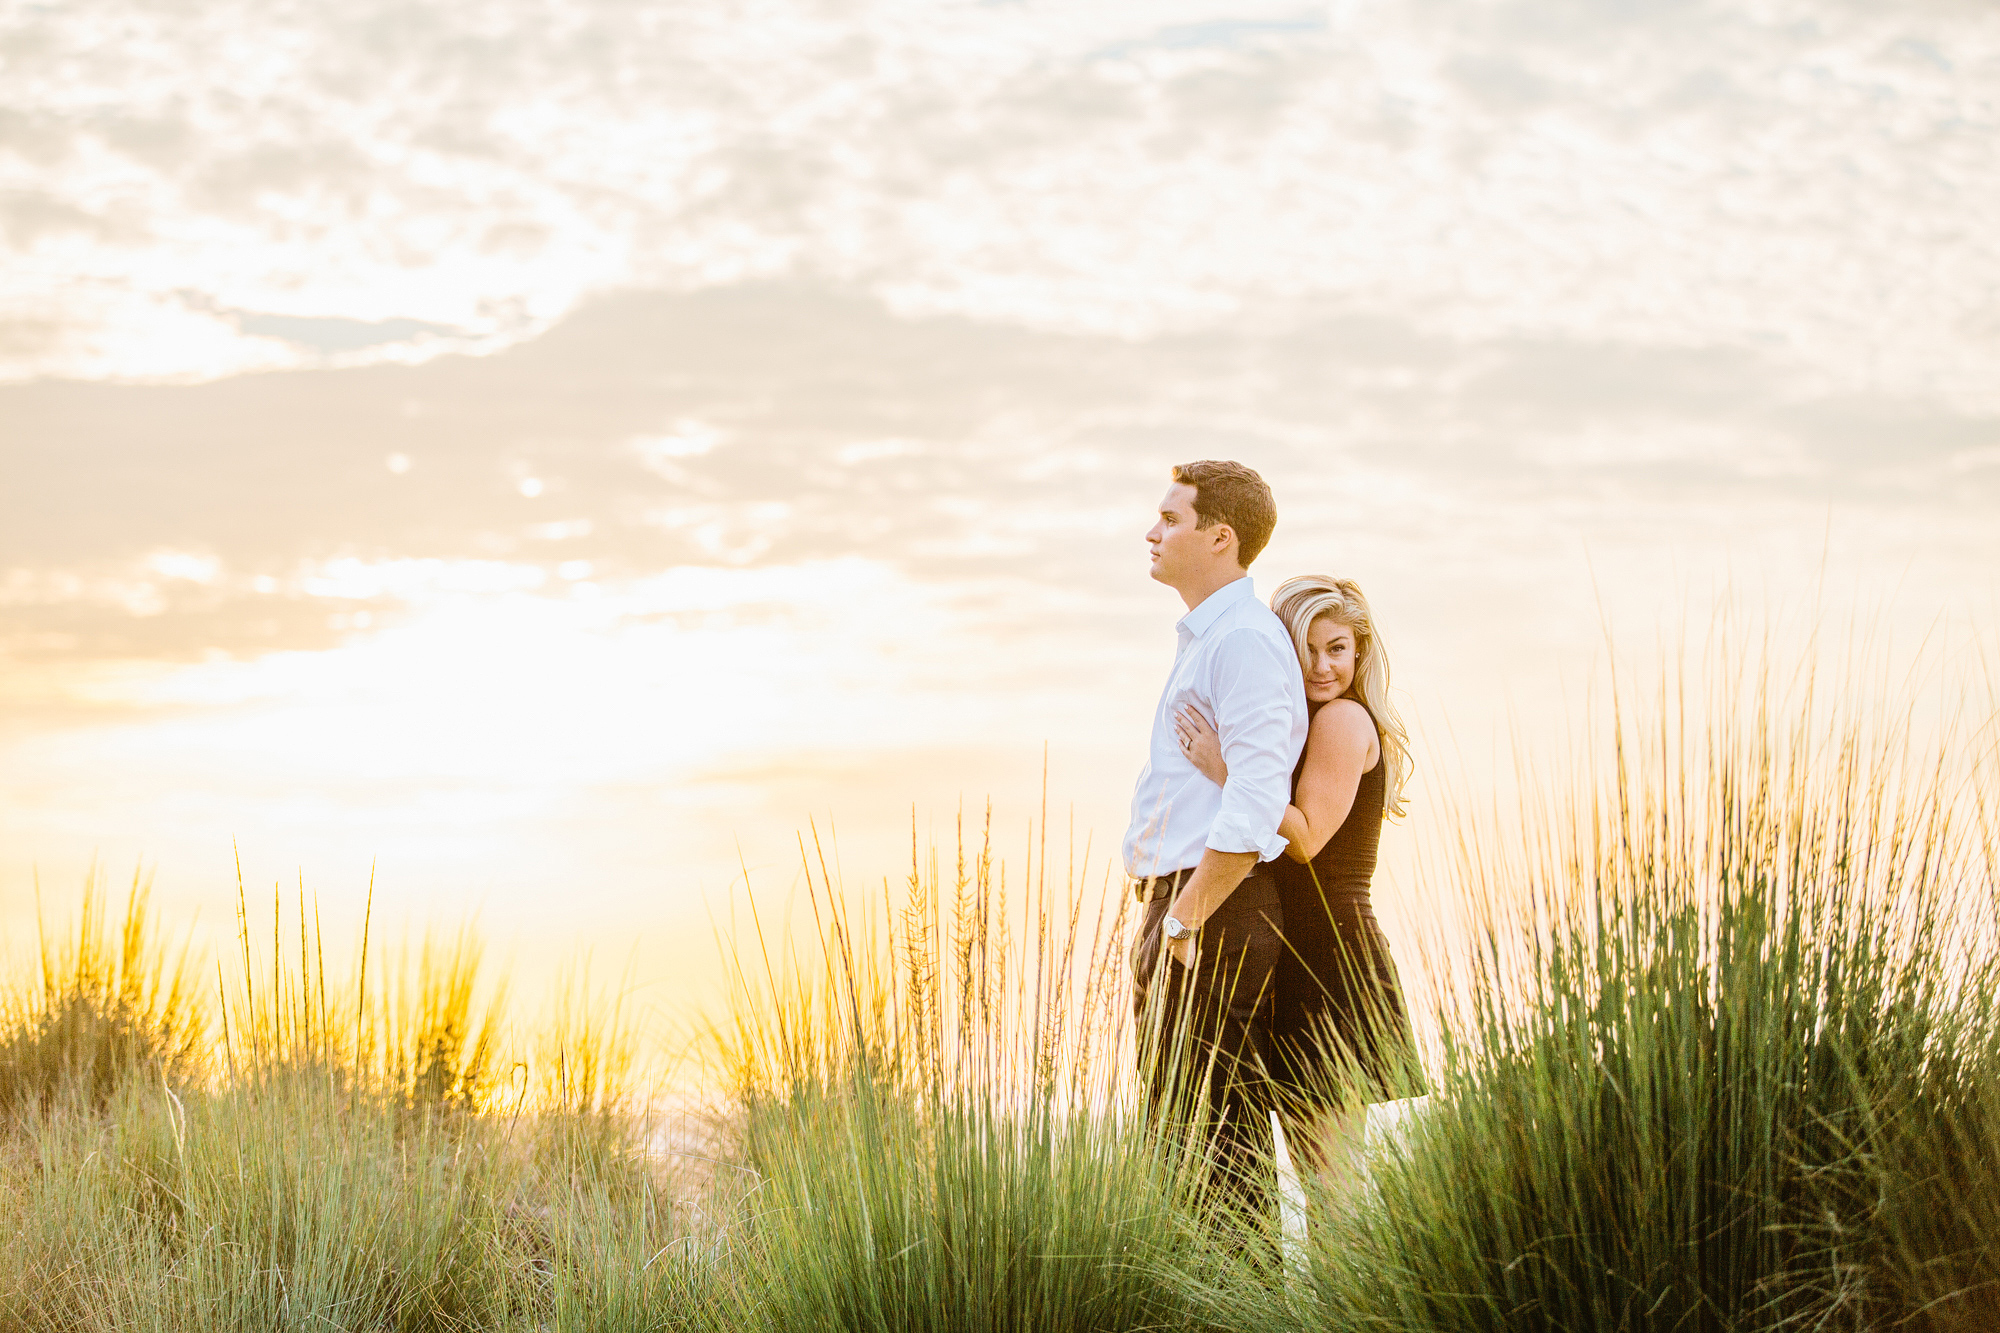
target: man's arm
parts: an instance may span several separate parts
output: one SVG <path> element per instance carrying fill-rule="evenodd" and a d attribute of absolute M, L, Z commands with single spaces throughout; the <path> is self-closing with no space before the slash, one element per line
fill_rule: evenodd
<path fill-rule="evenodd" d="M 1230 896 L 1259 861 L 1258 852 L 1226 852 L 1206 848 L 1193 874 L 1183 884 L 1167 913 L 1185 925 L 1196 929 Z M 1193 947 L 1199 942 L 1197 936 L 1167 941 L 1167 949 L 1183 965 L 1193 965 Z"/>

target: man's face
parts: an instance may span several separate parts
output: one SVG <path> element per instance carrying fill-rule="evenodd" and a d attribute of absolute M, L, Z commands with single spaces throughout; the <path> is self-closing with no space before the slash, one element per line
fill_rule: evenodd
<path fill-rule="evenodd" d="M 1183 483 L 1175 483 L 1168 490 L 1160 505 L 1158 520 L 1146 536 L 1151 553 L 1151 578 L 1177 588 L 1195 579 L 1211 563 L 1219 525 L 1200 530 L 1194 507 L 1196 488 Z"/>

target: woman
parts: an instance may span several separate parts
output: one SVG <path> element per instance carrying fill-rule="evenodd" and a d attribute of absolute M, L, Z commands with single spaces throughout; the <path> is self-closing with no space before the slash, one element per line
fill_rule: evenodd
<path fill-rule="evenodd" d="M 1364 1128 L 1366 1104 L 1422 1093 L 1422 1080 L 1393 958 L 1369 903 L 1382 821 L 1404 813 L 1403 789 L 1411 767 L 1407 735 L 1388 696 L 1389 666 L 1364 595 L 1351 580 L 1305 575 L 1285 582 L 1273 596 L 1272 607 L 1292 636 L 1300 659 L 1311 720 L 1308 738 L 1293 776 L 1293 798 L 1279 829 L 1289 842 L 1276 874 L 1287 946 L 1277 971 L 1274 1080 L 1305 1125 L 1301 1146 L 1328 1173 L 1345 1176 Z M 1220 785 L 1228 775 L 1215 730 L 1198 712 L 1185 708 L 1176 722 L 1198 770 Z"/>

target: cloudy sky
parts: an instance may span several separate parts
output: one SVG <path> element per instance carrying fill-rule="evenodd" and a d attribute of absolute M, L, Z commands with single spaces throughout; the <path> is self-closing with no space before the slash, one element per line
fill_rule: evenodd
<path fill-rule="evenodd" d="M 156 866 L 167 904 L 227 918 L 238 847 L 252 887 L 302 875 L 331 915 L 358 903 L 372 863 L 395 920 L 480 923 L 517 957 L 632 948 L 662 991 L 709 955 L 708 919 L 739 871 L 782 893 L 807 819 L 837 827 L 850 880 L 897 876 L 913 810 L 927 828 L 993 796 L 1003 837 L 1025 844 L 1047 748 L 1054 817 L 1114 844 L 1180 606 L 1146 578 L 1141 538 L 1173 461 L 1235 456 L 1273 481 L 1282 517 L 1259 584 L 1308 570 L 1353 574 L 1374 596 L 1422 743 L 1478 778 L 1500 749 L 1560 729 L 1606 639 L 1642 646 L 1727 597 L 1777 619 L 1857 606 L 1903 633 L 1992 624 L 2000 553 L 2000 11 L 1980 0 L 1625 3 L 1621 0 L 955 3 L 927 0 L 309 5 L 301 3 L 0 4 L 0 926 L 19 939 L 36 881 L 61 905 L 91 863 Z M 1422 915 L 1412 831 L 1386 839 L 1389 911 Z"/>

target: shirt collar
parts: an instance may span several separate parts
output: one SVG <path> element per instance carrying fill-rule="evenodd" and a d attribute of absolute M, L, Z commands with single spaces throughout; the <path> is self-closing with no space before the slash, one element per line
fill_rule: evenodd
<path fill-rule="evenodd" d="M 1230 607 L 1242 600 L 1255 597 L 1253 579 L 1247 574 L 1216 590 L 1178 621 L 1175 628 L 1193 637 L 1200 637 Z"/>

